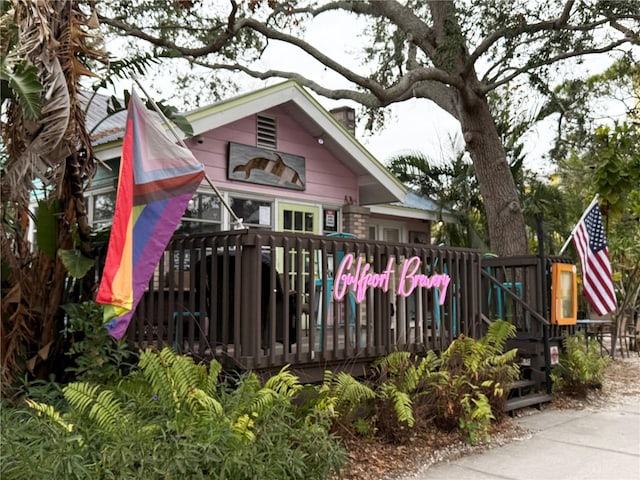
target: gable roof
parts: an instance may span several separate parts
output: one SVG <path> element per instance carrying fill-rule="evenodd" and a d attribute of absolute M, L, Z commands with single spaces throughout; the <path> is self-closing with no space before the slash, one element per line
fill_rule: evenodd
<path fill-rule="evenodd" d="M 341 123 L 301 86 L 292 79 L 246 94 L 240 95 L 188 113 L 184 115 L 193 127 L 194 136 L 277 106 L 281 107 L 314 137 L 324 136 L 324 147 L 354 172 L 358 179 L 360 205 L 369 205 L 393 202 L 404 202 L 407 192 L 406 187 L 387 170 Z M 126 118 L 126 112 L 121 112 L 104 122 L 95 132 L 94 153 L 102 160 L 119 157 Z"/>

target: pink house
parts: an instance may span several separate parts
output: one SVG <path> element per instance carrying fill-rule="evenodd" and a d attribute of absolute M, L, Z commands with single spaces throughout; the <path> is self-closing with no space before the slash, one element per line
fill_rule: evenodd
<path fill-rule="evenodd" d="M 194 135 L 183 140 L 204 166 L 211 183 L 203 182 L 193 198 L 127 330 L 127 338 L 138 347 L 171 343 L 178 349 L 205 358 L 217 357 L 245 369 L 277 369 L 287 364 L 316 369 L 348 362 L 353 367 L 401 347 L 416 351 L 445 348 L 459 333 L 476 334 L 482 328 L 477 287 L 480 281 L 480 252 L 464 250 L 445 250 L 430 244 L 433 221 L 455 221 L 454 215 L 437 207 L 434 202 L 407 190 L 354 136 L 355 115 L 353 109 L 342 107 L 329 112 L 296 82 L 288 81 L 187 113 Z M 100 96 L 86 118 L 90 128 L 94 125 L 94 152 L 110 170 L 101 167 L 87 192 L 89 216 L 95 227 L 109 226 L 114 215 L 116 182 L 126 111 L 104 119 L 107 98 Z"/>
<path fill-rule="evenodd" d="M 362 239 L 429 244 L 431 236 L 431 224 L 435 221 L 456 221 L 451 213 L 438 207 L 433 201 L 409 191 L 374 157 L 354 137 L 355 111 L 347 106 L 328 112 L 303 88 L 292 80 L 198 109 L 186 115 L 195 134 L 184 142 L 205 166 L 208 176 L 246 227 L 279 231 L 294 231 L 321 235 L 339 232 L 349 232 Z M 225 231 L 233 228 L 233 218 L 209 185 L 203 183 L 187 212 L 178 233 Z M 116 171 L 124 125 L 124 112 L 101 123 L 94 135 L 96 155 Z M 113 174 L 103 170 L 97 175 L 90 193 L 90 217 L 96 226 L 109 223 L 115 197 Z M 104 115 L 94 112 L 88 116 L 88 124 L 98 123 Z"/>

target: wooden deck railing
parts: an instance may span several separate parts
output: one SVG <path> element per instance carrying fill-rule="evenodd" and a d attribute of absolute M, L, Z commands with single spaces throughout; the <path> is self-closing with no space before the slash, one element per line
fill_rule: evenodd
<path fill-rule="evenodd" d="M 550 332 L 548 322 L 548 289 L 541 283 L 551 260 L 543 262 L 537 257 L 485 258 L 476 250 L 369 241 L 359 239 L 252 230 L 175 237 L 169 244 L 127 330 L 127 338 L 134 347 L 173 345 L 176 350 L 204 359 L 215 358 L 230 367 L 257 370 L 274 370 L 289 364 L 298 369 L 349 368 L 397 350 L 419 353 L 429 350 L 443 351 L 460 333 L 477 339 L 485 334 L 488 323 L 498 318 L 512 320 L 521 334 L 541 339 Z M 353 279 L 358 273 L 378 274 L 380 285 L 363 288 L 345 285 L 345 278 Z M 419 277 L 424 281 L 447 276 L 450 280 L 443 297 L 439 288 L 412 287 L 412 279 Z M 351 263 L 348 269 L 339 269 L 344 260 Z"/>
<path fill-rule="evenodd" d="M 177 350 L 202 358 L 216 358 L 227 364 L 247 369 L 273 369 L 287 365 L 324 367 L 329 365 L 365 362 L 398 349 L 416 352 L 445 349 L 459 334 L 477 337 L 484 333 L 481 318 L 481 254 L 473 250 L 378 242 L 347 238 L 293 234 L 253 230 L 176 237 L 171 241 L 137 309 L 127 333 L 129 341 L 136 347 L 174 345 Z M 345 287 L 344 275 L 356 276 L 359 262 L 361 275 L 375 273 L 381 285 L 364 288 Z M 412 287 L 419 274 L 422 281 L 450 278 L 444 297 L 438 288 Z M 348 270 L 337 271 L 345 258 L 353 263 Z M 337 289 L 345 294 L 339 299 L 332 293 Z"/>

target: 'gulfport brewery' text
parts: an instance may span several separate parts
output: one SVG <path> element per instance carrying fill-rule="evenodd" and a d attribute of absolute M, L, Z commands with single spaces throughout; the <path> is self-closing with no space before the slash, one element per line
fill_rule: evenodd
<path fill-rule="evenodd" d="M 355 261 L 355 256 L 352 252 L 345 255 L 338 268 L 334 281 L 334 299 L 341 300 L 351 286 L 355 290 L 356 302 L 361 302 L 365 297 L 368 288 L 379 288 L 386 292 L 388 291 L 391 276 L 394 271 L 395 260 L 392 256 L 388 261 L 386 269 L 382 272 L 373 272 L 371 264 L 367 263 L 363 257 L 359 257 L 354 273 L 350 273 Z M 421 261 L 419 257 L 415 256 L 405 260 L 401 267 L 397 284 L 397 294 L 407 298 L 417 288 L 439 288 L 439 303 L 443 305 L 450 278 L 448 274 L 437 274 L 427 275 L 419 273 Z"/>

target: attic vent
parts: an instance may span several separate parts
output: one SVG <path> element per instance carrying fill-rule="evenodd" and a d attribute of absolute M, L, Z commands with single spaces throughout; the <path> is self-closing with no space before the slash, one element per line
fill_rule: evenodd
<path fill-rule="evenodd" d="M 258 147 L 277 148 L 277 131 L 275 118 L 261 115 L 257 115 L 257 139 L 256 143 Z"/>

